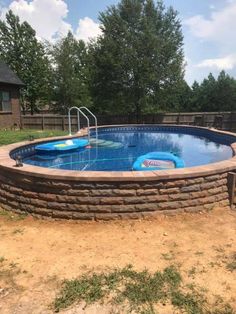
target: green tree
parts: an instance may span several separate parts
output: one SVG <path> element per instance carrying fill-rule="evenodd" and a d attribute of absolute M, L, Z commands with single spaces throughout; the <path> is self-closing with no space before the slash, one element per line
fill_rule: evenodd
<path fill-rule="evenodd" d="M 39 108 L 41 104 L 49 101 L 49 99 L 51 88 L 51 72 L 50 63 L 45 53 L 44 46 L 37 40 L 35 32 L 30 25 L 26 22 L 21 23 L 19 17 L 13 14 L 11 10 L 6 15 L 6 21 L 0 20 L 0 58 L 4 60 L 17 74 L 26 85 L 22 92 L 22 104 L 23 110 L 30 109 L 32 114 Z"/>
<path fill-rule="evenodd" d="M 192 111 L 213 112 L 216 111 L 231 111 L 236 110 L 236 80 L 232 77 L 225 73 L 225 71 L 221 71 L 217 79 L 210 73 L 207 78 L 204 79 L 201 84 L 194 82 L 192 89 L 192 94 L 190 103 L 190 107 L 187 108 L 187 110 Z"/>
<path fill-rule="evenodd" d="M 215 94 L 216 85 L 216 81 L 211 72 L 208 76 L 208 78 L 204 79 L 200 87 L 199 100 L 200 106 L 200 110 L 204 112 L 210 111 L 214 111 L 217 107 L 216 99 Z"/>
<path fill-rule="evenodd" d="M 225 73 L 225 71 L 221 71 L 217 79 L 216 89 L 215 91 L 216 103 L 217 105 L 216 110 L 222 111 L 223 110 L 228 111 L 232 111 L 236 110 L 236 80 L 232 77 Z"/>
<path fill-rule="evenodd" d="M 170 106 L 168 106 L 169 111 L 175 111 L 177 112 L 188 111 L 189 109 L 192 98 L 192 90 L 189 86 L 185 80 L 181 81 L 176 87 L 176 90 L 174 94 L 173 93 L 173 97 L 172 101 L 169 102 Z"/>
<path fill-rule="evenodd" d="M 52 50 L 53 62 L 55 66 L 54 73 L 54 94 L 56 102 L 54 108 L 58 111 L 65 113 L 67 113 L 68 108 L 75 106 L 91 106 L 91 102 L 92 102 L 89 89 L 89 83 L 90 79 L 88 63 L 88 49 L 82 40 L 77 41 L 70 31 L 67 36 L 56 43 Z"/>
<path fill-rule="evenodd" d="M 180 22 L 177 17 L 177 12 L 171 7 L 166 10 L 161 1 L 155 4 L 153 0 L 123 0 L 116 6 L 111 6 L 103 13 L 99 17 L 103 34 L 91 50 L 93 57 L 93 72 L 92 90 L 95 103 L 96 109 L 104 113 L 112 112 L 114 113 L 127 112 L 136 114 L 138 121 L 142 112 L 151 112 L 166 109 L 173 98 L 173 95 L 177 93 L 177 86 L 183 82 L 184 67 L 183 62 L 183 39 Z"/>
<path fill-rule="evenodd" d="M 196 81 L 194 81 L 194 82 L 191 89 L 191 94 L 189 103 L 186 107 L 185 110 L 188 112 L 197 112 L 201 111 L 202 107 L 201 109 L 200 97 L 199 95 L 201 91 L 200 91 L 201 89 L 199 83 Z"/>

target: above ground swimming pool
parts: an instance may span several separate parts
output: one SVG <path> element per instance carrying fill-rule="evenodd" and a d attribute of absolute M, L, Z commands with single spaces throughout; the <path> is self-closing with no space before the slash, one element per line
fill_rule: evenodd
<path fill-rule="evenodd" d="M 42 154 L 35 151 L 34 146 L 28 150 L 20 152 L 23 162 L 31 165 L 49 168 L 68 170 L 85 171 L 131 171 L 135 160 L 142 155 L 152 152 L 168 152 L 174 154 L 183 160 L 186 167 L 191 167 L 209 164 L 231 158 L 233 154 L 230 144 L 236 140 L 233 136 L 226 136 L 212 132 L 206 129 L 195 128 L 160 126 L 124 126 L 120 127 L 102 127 L 98 129 L 98 142 L 96 143 L 95 136 L 95 132 L 91 131 L 91 140 L 90 145 L 85 148 L 80 148 L 72 152 L 60 152 L 56 154 L 46 153 Z M 19 155 L 19 152 L 14 153 Z"/>
<path fill-rule="evenodd" d="M 4 209 L 21 213 L 26 212 L 39 217 L 48 217 L 58 219 L 93 220 L 136 219 L 147 217 L 155 217 L 160 214 L 171 215 L 184 212 L 192 213 L 212 210 L 216 207 L 227 207 L 235 201 L 236 171 L 236 135 L 230 132 L 193 126 L 143 125 L 125 125 L 121 126 L 103 126 L 98 128 L 98 143 L 95 139 L 95 131 L 91 127 L 91 139 L 89 145 L 74 151 L 56 152 L 36 151 L 36 146 L 51 143 L 52 148 L 59 141 L 70 143 L 79 136 L 35 140 L 0 147 L 0 206 Z M 136 160 L 141 161 L 141 166 L 151 165 L 149 171 L 139 171 L 139 167 L 135 169 L 134 164 Z M 80 131 L 79 139 L 88 138 L 87 129 Z M 177 160 L 182 163 L 182 167 L 177 167 Z M 153 170 L 151 166 L 162 168 Z"/>

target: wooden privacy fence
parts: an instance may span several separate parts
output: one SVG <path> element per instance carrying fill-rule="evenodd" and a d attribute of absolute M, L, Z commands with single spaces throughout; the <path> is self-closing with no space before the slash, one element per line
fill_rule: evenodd
<path fill-rule="evenodd" d="M 140 119 L 140 124 L 164 124 L 193 125 L 209 127 L 213 127 L 224 130 L 236 132 L 236 112 L 211 112 L 205 113 L 197 112 L 195 113 L 168 113 L 152 114 L 142 115 Z M 39 115 L 26 115 L 21 117 L 22 128 L 33 129 L 39 129 L 43 130 L 45 129 L 68 130 L 68 116 L 64 115 L 51 114 Z M 97 115 L 98 121 L 98 125 L 130 124 L 135 124 L 137 123 L 135 115 Z M 72 116 L 72 130 L 77 130 L 77 116 Z M 87 123 L 81 116 L 81 126 L 86 128 Z M 91 125 L 93 125 L 93 119 L 91 119 Z"/>

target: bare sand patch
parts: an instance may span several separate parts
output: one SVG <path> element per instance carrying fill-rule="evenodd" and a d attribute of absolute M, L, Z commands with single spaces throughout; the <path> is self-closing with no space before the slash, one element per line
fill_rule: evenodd
<path fill-rule="evenodd" d="M 137 271 L 146 268 L 150 271 L 161 270 L 170 265 L 174 264 L 178 266 L 186 283 L 194 283 L 205 289 L 209 299 L 220 296 L 236 310 L 236 272 L 226 268 L 231 258 L 236 252 L 236 212 L 229 209 L 218 209 L 208 213 L 196 214 L 182 214 L 171 217 L 162 216 L 151 220 L 106 222 L 80 222 L 39 220 L 29 217 L 22 220 L 15 220 L 13 215 L 0 215 L 0 310 L 2 314 L 11 313 L 22 314 L 53 313 L 50 307 L 59 288 L 61 280 L 75 278 L 88 271 L 101 271 L 131 264 Z M 95 305 L 85 309 L 80 305 L 65 311 L 67 313 L 109 313 L 110 307 Z M 159 313 L 170 313 L 167 308 L 160 309 Z"/>

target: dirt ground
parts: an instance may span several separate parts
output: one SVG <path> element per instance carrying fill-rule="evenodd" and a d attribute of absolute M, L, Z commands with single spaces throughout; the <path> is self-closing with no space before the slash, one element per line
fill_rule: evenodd
<path fill-rule="evenodd" d="M 161 216 L 156 219 L 137 221 L 95 222 L 44 221 L 30 217 L 20 220 L 14 214 L 0 214 L 0 314 L 24 314 L 53 313 L 51 305 L 59 289 L 61 280 L 74 278 L 90 270 L 99 271 L 132 264 L 137 271 L 146 268 L 151 271 L 161 270 L 170 265 L 178 265 L 185 281 L 189 283 L 193 282 L 206 289 L 209 298 L 220 296 L 236 310 L 236 270 L 230 271 L 227 266 L 236 252 L 236 212 L 226 208 L 215 210 L 209 213 L 195 214 L 185 214 L 169 217 Z M 83 310 L 80 305 L 61 312 L 66 313 L 87 313 L 92 314 L 109 312 L 109 306 L 94 305 Z M 163 311 L 159 313 L 173 313 L 167 310 Z"/>

